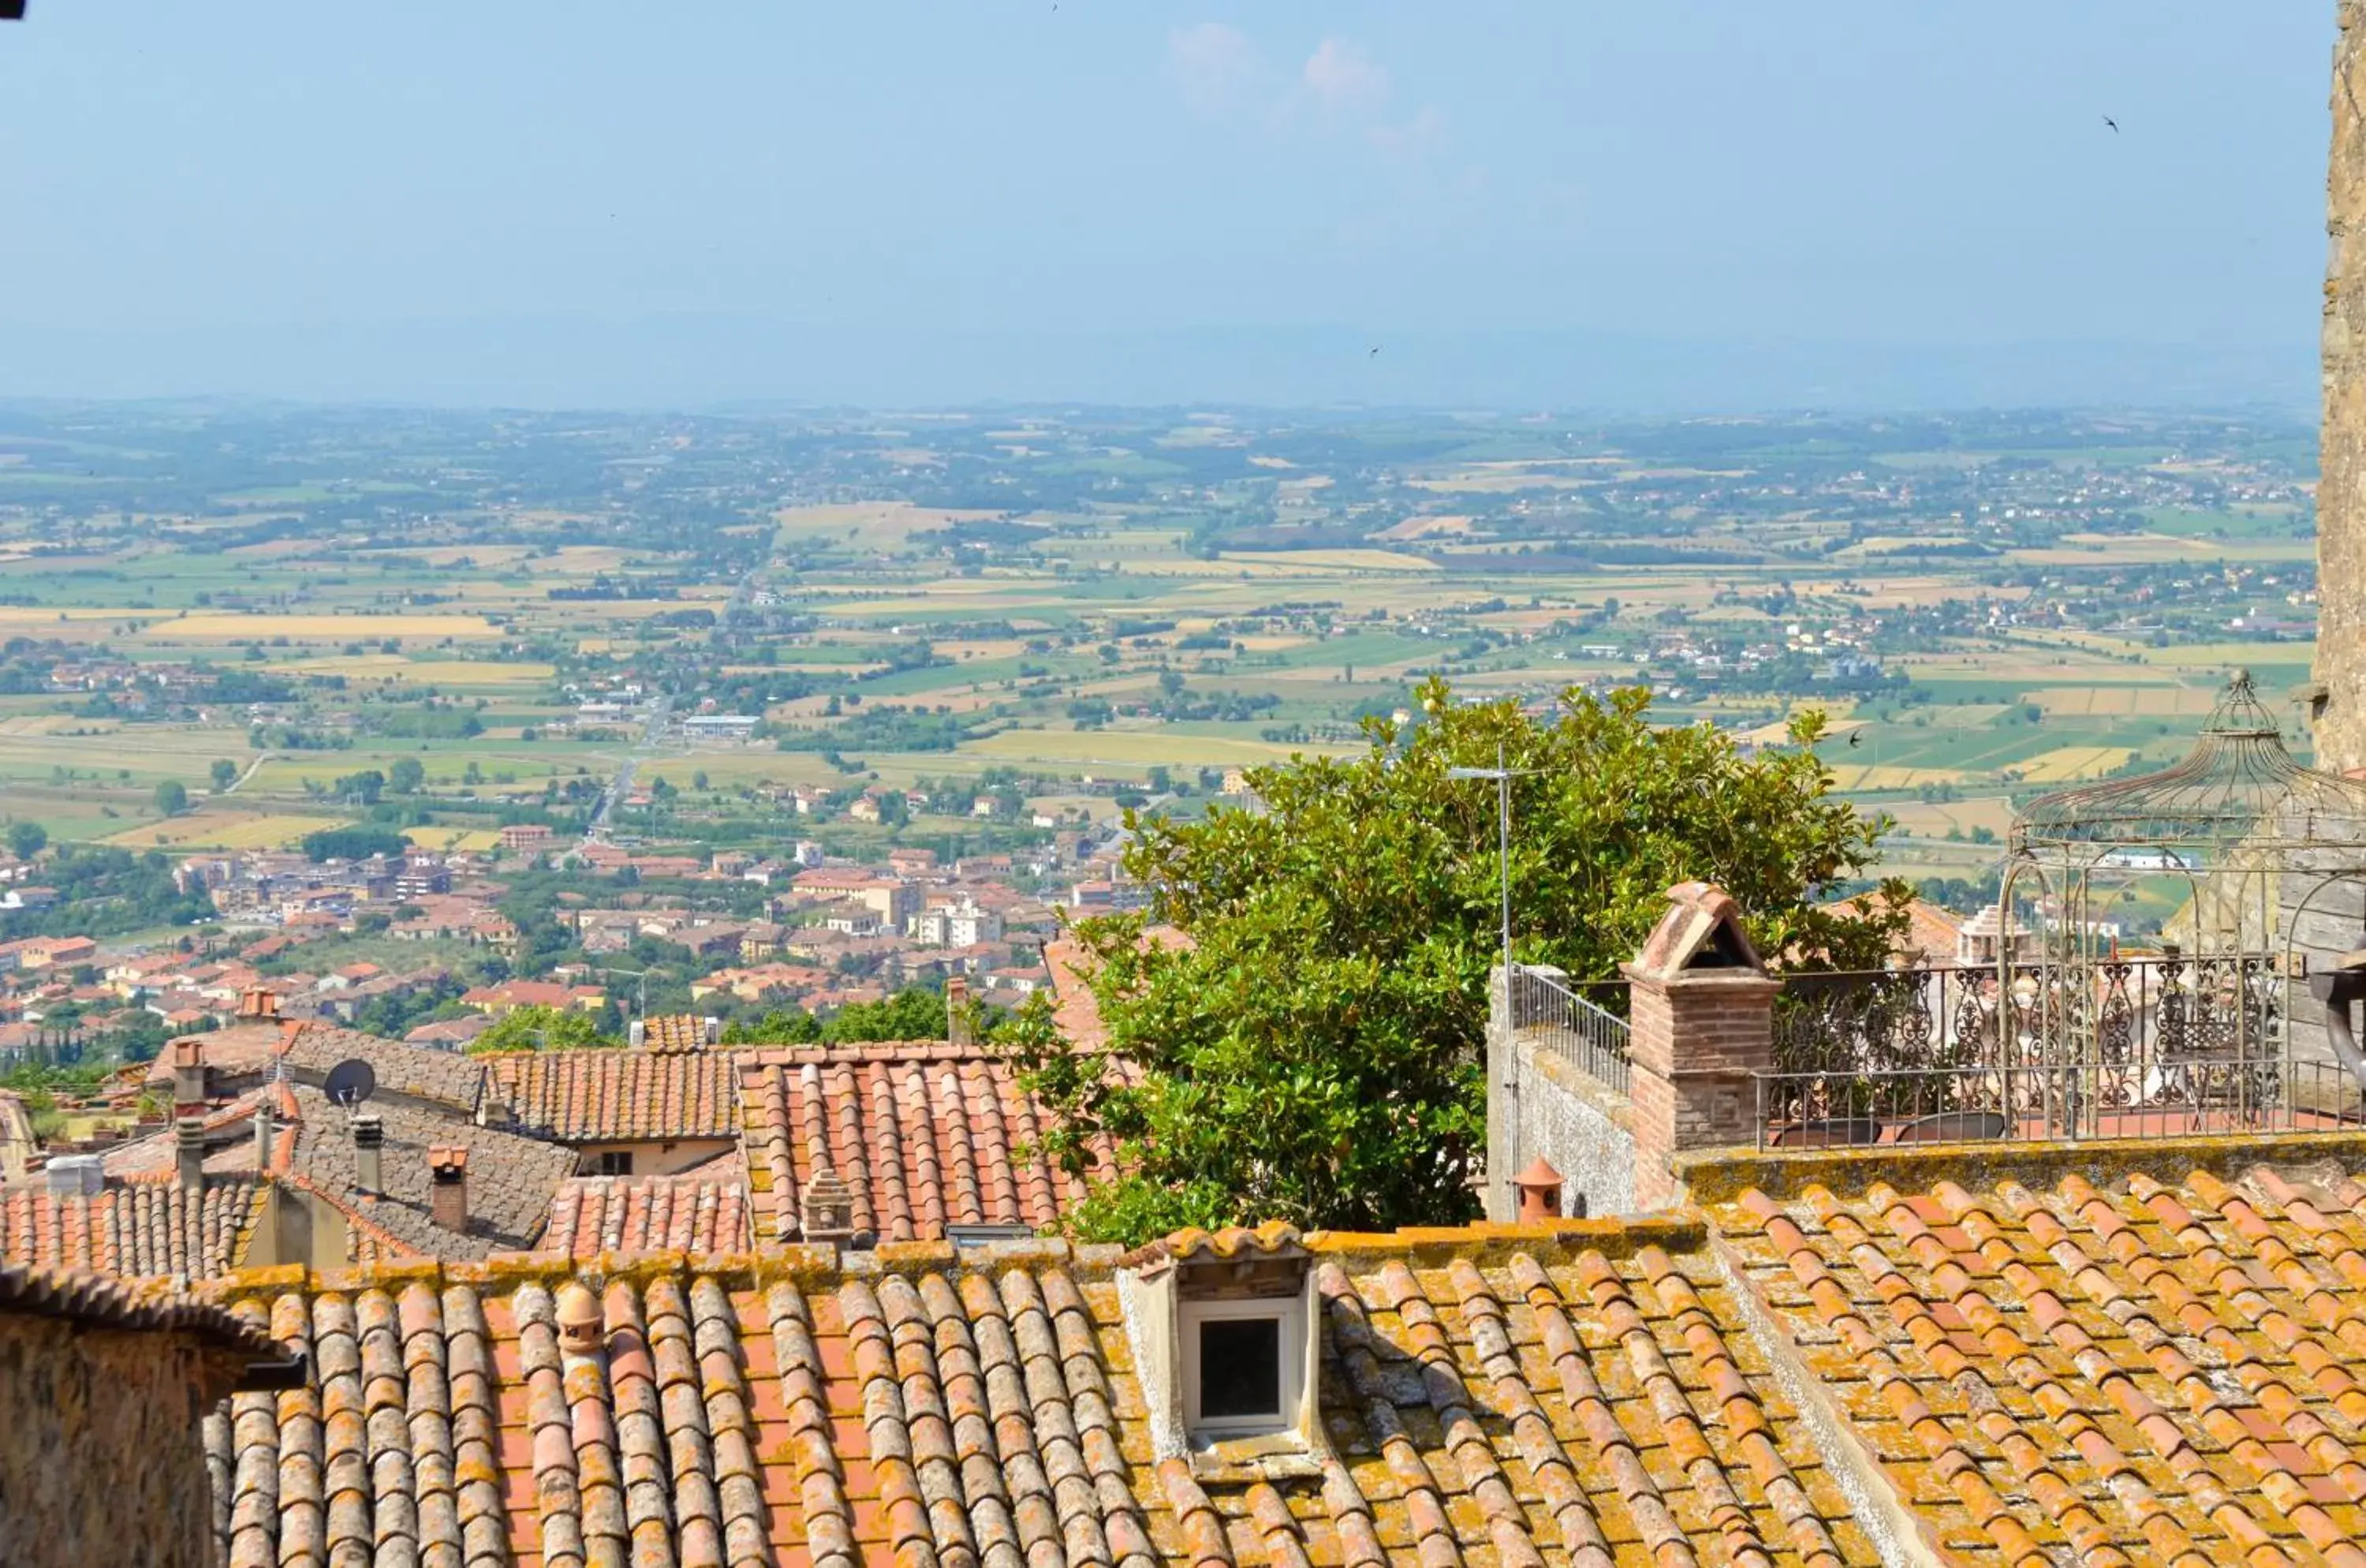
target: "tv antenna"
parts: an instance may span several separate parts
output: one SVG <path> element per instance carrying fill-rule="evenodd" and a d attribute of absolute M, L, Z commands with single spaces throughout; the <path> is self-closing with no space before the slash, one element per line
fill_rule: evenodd
<path fill-rule="evenodd" d="M 339 1063 L 327 1073 L 323 1087 L 324 1093 L 332 1102 L 350 1109 L 360 1104 L 373 1093 L 376 1086 L 375 1074 L 369 1064 L 362 1059 L 349 1058 Z"/>

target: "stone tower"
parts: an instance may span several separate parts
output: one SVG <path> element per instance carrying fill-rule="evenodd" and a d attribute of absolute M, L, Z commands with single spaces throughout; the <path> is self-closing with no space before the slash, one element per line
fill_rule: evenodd
<path fill-rule="evenodd" d="M 2331 137 L 2327 180 L 2328 255 L 2322 337 L 2323 393 L 2318 523 L 2319 626 L 2313 707 L 2317 766 L 2335 771 L 2366 768 L 2366 0 L 2339 0 L 2331 98 Z"/>

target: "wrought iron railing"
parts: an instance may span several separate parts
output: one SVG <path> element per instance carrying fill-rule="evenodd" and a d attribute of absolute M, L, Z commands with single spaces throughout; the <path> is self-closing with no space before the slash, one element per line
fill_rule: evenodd
<path fill-rule="evenodd" d="M 2142 1139 L 2205 1134 L 2264 1134 L 2316 1131 L 2366 1131 L 2366 1086 L 2339 1063 L 2307 1061 L 2282 1064 L 2271 1073 L 2166 1069 L 2148 1092 L 2130 1102 L 2112 1100 L 2094 1068 L 2069 1066 L 1890 1070 L 1873 1077 L 1821 1073 L 1765 1073 L 1757 1077 L 1759 1148 L 1801 1148 L 1998 1140 Z"/>
<path fill-rule="evenodd" d="M 2034 965 L 2011 971 L 1942 967 L 1786 976 L 1775 1007 L 1774 1070 L 1758 1079 L 1761 1145 L 1930 1140 L 1939 1136 L 2099 1138 L 2336 1126 L 2365 1090 L 2338 1065 L 2291 1060 L 2283 1022 L 2288 977 L 2266 957 L 2188 957 L 2175 953 L 2083 965 Z"/>
<path fill-rule="evenodd" d="M 1611 1089 L 1626 1095 L 1629 1085 L 1629 1027 L 1627 1020 L 1580 996 L 1546 972 L 1525 965 L 1514 965 L 1508 977 L 1512 1028 Z"/>

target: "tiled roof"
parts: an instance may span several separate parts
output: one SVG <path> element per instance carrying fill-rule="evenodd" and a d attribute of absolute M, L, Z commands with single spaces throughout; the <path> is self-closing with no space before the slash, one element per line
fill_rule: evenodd
<path fill-rule="evenodd" d="M 697 1014 L 665 1014 L 645 1019 L 644 1044 L 647 1050 L 659 1054 L 699 1052 L 706 1049 L 705 1020 Z"/>
<path fill-rule="evenodd" d="M 318 1086 L 332 1068 L 348 1058 L 367 1062 L 376 1077 L 376 1100 L 393 1095 L 445 1107 L 464 1116 L 475 1114 L 482 1088 L 483 1070 L 477 1059 L 313 1021 L 296 1032 L 282 1050 L 283 1062 L 296 1078 Z"/>
<path fill-rule="evenodd" d="M 375 1561 L 937 1568 L 1281 1568 L 1398 1563 L 1423 1568 L 1746 1564 L 1847 1568 L 1881 1561 L 1758 1354 L 1735 1337 L 1731 1300 L 1696 1224 L 1593 1223 L 1561 1230 L 1310 1238 L 1323 1312 L 1323 1427 L 1332 1448 L 1297 1478 L 1199 1479 L 1184 1459 L 1156 1459 L 1115 1277 L 1115 1249 L 1025 1243 L 968 1268 L 944 1245 L 685 1269 L 677 1258 L 583 1282 L 542 1258 L 306 1280 L 295 1271 L 242 1279 L 237 1310 L 314 1357 L 319 1388 L 237 1397 L 208 1431 L 209 1459 L 230 1495 L 216 1515 L 227 1563 Z"/>
<path fill-rule="evenodd" d="M 348 1112 L 305 1086 L 294 1089 L 300 1117 L 287 1169 L 413 1253 L 431 1257 L 481 1258 L 492 1249 L 527 1247 L 540 1235 L 558 1186 L 574 1173 L 577 1158 L 573 1150 L 379 1100 L 369 1105 L 383 1119 L 382 1194 L 366 1197 L 356 1190 L 355 1158 Z M 470 1229 L 464 1235 L 441 1228 L 431 1219 L 428 1148 L 454 1145 L 470 1150 L 466 1183 Z"/>
<path fill-rule="evenodd" d="M 728 1055 L 656 1054 L 647 1050 L 592 1049 L 542 1053 L 505 1053 L 476 1058 L 489 1066 L 516 1123 L 541 1135 L 570 1142 L 624 1141 L 733 1137 L 738 1130 L 737 1085 Z"/>
<path fill-rule="evenodd" d="M 976 1224 L 1053 1225 L 1079 1193 L 1076 1182 L 1046 1159 L 1017 1153 L 1039 1134 L 1038 1114 L 1007 1061 L 969 1046 L 923 1042 L 816 1046 L 736 1053 L 751 1202 L 758 1243 L 794 1238 L 800 1224 L 799 1196 L 819 1169 L 827 1168 L 851 1185 L 856 1227 L 886 1241 L 939 1240 L 952 1224 Z"/>
<path fill-rule="evenodd" d="M 278 1354 L 278 1345 L 249 1319 L 234 1315 L 209 1303 L 140 1290 L 85 1273 L 0 1264 L 0 1313 L 62 1318 L 92 1328 L 175 1331 L 194 1335 L 210 1347 L 248 1356 L 269 1357 Z"/>
<path fill-rule="evenodd" d="M 1842 1420 L 1953 1562 L 2116 1563 L 2366 1563 L 2366 1188 L 2354 1174 L 2366 1143 L 2316 1141 L 2200 1139 L 2110 1151 L 2019 1151 L 1987 1167 L 1944 1155 L 1734 1166 L 1712 1184 L 1729 1188 L 1711 1213 L 1738 1269 Z"/>
<path fill-rule="evenodd" d="M 77 1270 L 137 1278 L 211 1278 L 232 1269 L 263 1203 L 265 1188 L 252 1177 L 208 1175 L 200 1194 L 195 1196 L 170 1178 L 114 1183 L 93 1194 L 54 1195 L 39 1184 L 0 1189 L 0 1264 Z"/>
<path fill-rule="evenodd" d="M 561 1183 L 551 1202 L 550 1218 L 537 1249 L 587 1258 L 603 1254 L 669 1250 L 697 1255 L 744 1252 L 749 1248 L 746 1189 L 735 1167 L 727 1178 L 690 1175 L 645 1178 L 584 1177 Z"/>

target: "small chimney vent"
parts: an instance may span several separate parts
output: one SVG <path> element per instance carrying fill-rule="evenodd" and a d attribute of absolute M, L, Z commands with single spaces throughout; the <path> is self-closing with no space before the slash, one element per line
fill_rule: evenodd
<path fill-rule="evenodd" d="M 467 1182 L 468 1148 L 461 1145 L 432 1145 L 426 1153 L 431 1175 L 431 1218 L 438 1227 L 458 1234 L 465 1234 L 469 1226 Z"/>
<path fill-rule="evenodd" d="M 364 1110 L 354 1112 L 351 1121 L 351 1132 L 355 1149 L 356 1187 L 365 1193 L 378 1194 L 384 1192 L 382 1161 L 384 1129 L 382 1116 L 374 1111 Z"/>
<path fill-rule="evenodd" d="M 179 1186 L 194 1192 L 203 1187 L 206 1152 L 206 1130 L 201 1117 L 180 1117 L 175 1123 L 176 1172 Z"/>

